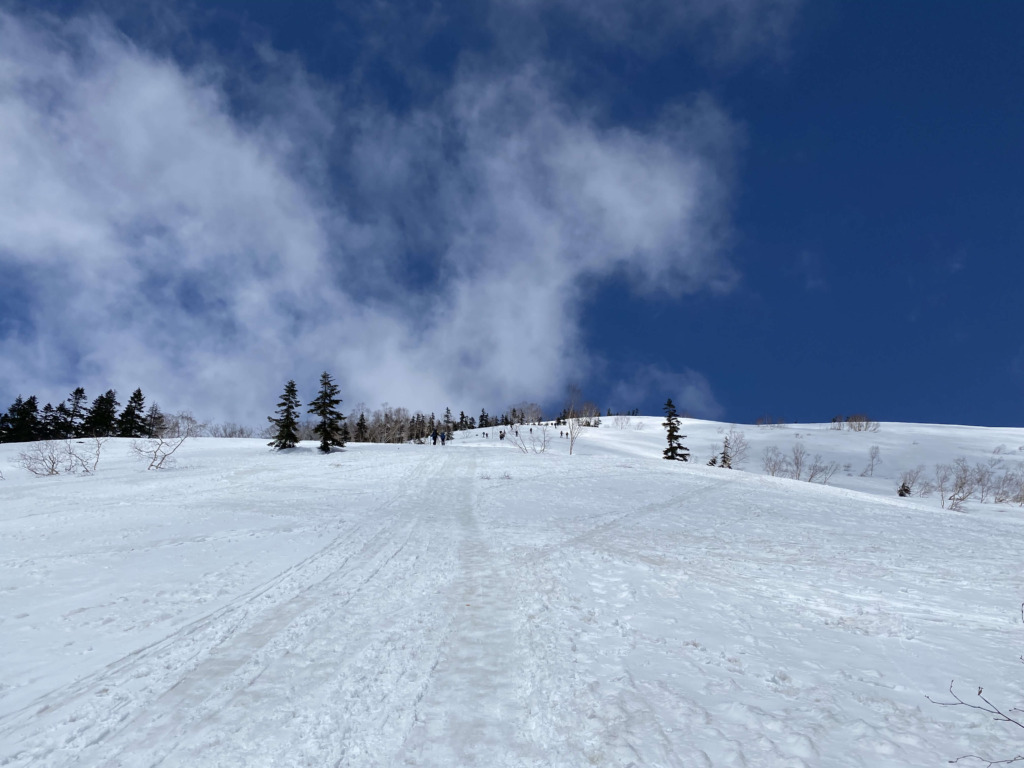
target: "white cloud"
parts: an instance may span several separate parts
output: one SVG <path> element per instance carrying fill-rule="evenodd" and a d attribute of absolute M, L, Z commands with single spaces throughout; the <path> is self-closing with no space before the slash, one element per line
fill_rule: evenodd
<path fill-rule="evenodd" d="M 0 269 L 19 276 L 31 310 L 27 329 L 0 337 L 0 390 L 58 399 L 80 383 L 90 392 L 138 386 L 166 407 L 191 407 L 203 414 L 257 423 L 269 411 L 285 379 L 296 377 L 302 394 L 325 367 L 340 377 L 347 403 L 388 401 L 416 408 L 502 406 L 508 402 L 557 396 L 567 379 L 586 373 L 588 355 L 580 344 L 579 315 L 589 282 L 616 278 L 641 291 L 679 295 L 701 289 L 727 290 L 736 277 L 720 253 L 727 231 L 728 162 L 736 137 L 729 120 L 706 98 L 678 108 L 647 133 L 608 126 L 557 103 L 542 65 L 487 75 L 465 67 L 450 90 L 430 106 L 399 117 L 372 106 L 335 111 L 292 62 L 279 115 L 303 114 L 302 121 L 234 118 L 215 77 L 145 52 L 98 19 L 40 22 L 0 13 Z M 319 162 L 342 169 L 348 189 L 329 192 L 310 146 L 333 130 L 337 143 Z M 687 373 L 691 386 L 680 407 L 716 409 L 707 384 Z"/>

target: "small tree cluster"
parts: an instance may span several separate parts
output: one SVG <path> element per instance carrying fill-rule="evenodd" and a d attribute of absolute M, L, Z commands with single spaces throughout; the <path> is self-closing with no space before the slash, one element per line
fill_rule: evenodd
<path fill-rule="evenodd" d="M 1024 506 L 1024 465 L 1018 464 L 1012 467 L 1006 467 L 1001 459 L 997 458 L 971 466 L 965 457 L 959 457 L 951 464 L 936 464 L 934 470 L 934 478 L 928 487 L 939 494 L 941 507 L 961 512 L 965 503 L 973 498 L 982 504 L 991 500 L 999 504 L 1009 503 Z"/>
<path fill-rule="evenodd" d="M 65 474 L 86 475 L 94 473 L 98 467 L 102 448 L 107 438 L 93 438 L 88 441 L 55 440 L 35 441 L 29 444 L 27 448 L 19 454 L 18 465 L 37 476 L 53 476 Z"/>
<path fill-rule="evenodd" d="M 801 442 L 797 441 L 792 448 L 789 456 L 785 455 L 775 446 L 770 446 L 765 449 L 762 458 L 762 467 L 765 473 L 771 476 L 776 476 L 827 484 L 832 477 L 840 468 L 838 462 L 824 460 L 821 454 L 816 454 L 811 458 Z M 806 478 L 803 476 L 806 468 Z"/>
<path fill-rule="evenodd" d="M 62 402 L 54 406 L 49 402 L 40 408 L 36 395 L 25 398 L 18 396 L 6 413 L 0 413 L 0 442 L 30 442 L 40 440 L 66 440 L 87 437 L 151 437 L 160 427 L 163 415 L 155 404 L 146 409 L 144 394 L 137 388 L 130 397 L 126 406 L 121 410 L 115 390 L 111 389 L 95 398 L 90 406 L 86 406 L 87 399 L 84 388 L 78 387 Z"/>

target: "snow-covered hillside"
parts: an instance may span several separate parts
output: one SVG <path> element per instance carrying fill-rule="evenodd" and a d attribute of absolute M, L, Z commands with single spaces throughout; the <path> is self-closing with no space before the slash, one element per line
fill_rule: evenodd
<path fill-rule="evenodd" d="M 262 441 L 198 439 L 185 444 L 174 469 L 150 472 L 131 458 L 126 441 L 109 441 L 95 476 L 36 478 L 17 466 L 18 445 L 0 445 L 0 763 L 19 766 L 872 766 L 938 766 L 965 753 L 1005 759 L 1023 751 L 1020 731 L 962 707 L 940 707 L 926 699 L 949 700 L 948 684 L 972 702 L 978 686 L 997 704 L 1024 706 L 1022 601 L 1024 597 L 1024 511 L 1015 506 L 968 502 L 962 512 L 941 509 L 937 498 L 896 497 L 899 471 L 921 464 L 1001 460 L 1007 469 L 1024 460 L 1024 430 L 883 423 L 877 433 L 838 432 L 821 425 L 740 428 L 751 445 L 744 472 L 704 467 L 730 425 L 683 420 L 695 464 L 665 462 L 660 418 L 633 419 L 628 426 L 584 430 L 572 457 L 556 432 L 545 454 L 523 453 L 508 441 L 461 434 L 447 446 L 354 445 L 325 457 L 310 444 L 276 455 Z M 761 455 L 772 445 L 787 454 L 795 443 L 843 467 L 826 486 L 761 475 Z M 873 445 L 881 459 L 871 476 L 861 476 Z"/>

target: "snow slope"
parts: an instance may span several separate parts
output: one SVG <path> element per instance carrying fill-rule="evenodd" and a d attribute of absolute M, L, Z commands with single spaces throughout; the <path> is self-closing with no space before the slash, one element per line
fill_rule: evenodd
<path fill-rule="evenodd" d="M 461 434 L 446 447 L 361 445 L 323 457 L 310 446 L 275 455 L 261 441 L 200 439 L 187 444 L 175 469 L 149 472 L 129 457 L 125 441 L 109 442 L 96 476 L 35 478 L 15 465 L 20 446 L 0 445 L 0 709 L 0 766 L 93 766 L 934 766 L 968 753 L 1007 758 L 1022 752 L 1019 734 L 977 713 L 934 705 L 925 696 L 947 701 L 950 679 L 966 697 L 984 684 L 986 696 L 1012 707 L 1024 703 L 1021 544 L 1024 516 L 1020 508 L 970 504 L 963 513 L 940 509 L 937 499 L 897 499 L 893 480 L 906 465 L 998 456 L 1024 462 L 1024 430 L 884 424 L 878 433 L 842 434 L 817 425 L 743 429 L 752 446 L 745 473 L 702 466 L 729 425 L 684 420 L 684 432 L 701 465 L 663 462 L 659 419 L 634 419 L 628 429 L 586 429 L 570 458 L 567 441 L 554 438 L 546 454 L 521 453 L 507 442 Z M 759 456 L 769 444 L 786 451 L 795 440 L 852 469 L 825 486 L 757 475 Z M 871 444 L 880 446 L 882 462 L 871 477 L 860 477 Z"/>

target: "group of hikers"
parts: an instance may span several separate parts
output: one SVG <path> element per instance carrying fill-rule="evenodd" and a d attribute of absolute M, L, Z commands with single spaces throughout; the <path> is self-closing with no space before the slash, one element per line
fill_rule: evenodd
<path fill-rule="evenodd" d="M 435 428 L 429 436 L 433 445 L 437 445 L 439 440 L 442 446 L 446 445 L 446 440 L 450 439 L 454 436 L 450 434 L 445 430 L 439 431 Z M 506 437 L 507 431 L 503 429 L 498 432 L 499 440 L 503 441 Z M 560 431 L 559 437 L 569 439 L 569 431 Z M 491 435 L 487 432 L 482 432 L 481 437 L 485 439 L 489 439 Z M 514 428 L 514 437 L 519 438 L 519 430 Z M 532 435 L 534 429 L 530 426 L 530 434 Z"/>

